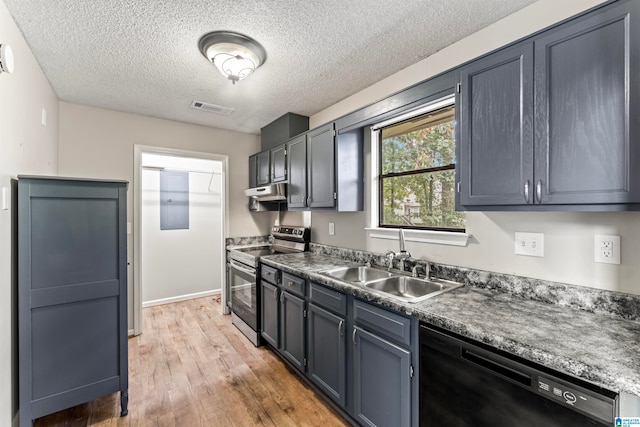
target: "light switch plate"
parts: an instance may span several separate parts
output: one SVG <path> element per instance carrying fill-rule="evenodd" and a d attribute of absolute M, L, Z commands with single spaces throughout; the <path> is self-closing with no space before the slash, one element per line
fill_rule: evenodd
<path fill-rule="evenodd" d="M 601 263 L 616 264 L 620 264 L 621 251 L 620 248 L 620 236 L 616 235 L 594 235 L 594 262 Z"/>
<path fill-rule="evenodd" d="M 7 187 L 2 187 L 2 193 L 1 198 L 2 196 L 1 204 L 2 210 L 8 210 L 8 203 L 7 199 L 8 195 Z"/>
<path fill-rule="evenodd" d="M 515 232 L 515 254 L 519 255 L 539 257 L 544 257 L 544 233 L 533 233 Z"/>

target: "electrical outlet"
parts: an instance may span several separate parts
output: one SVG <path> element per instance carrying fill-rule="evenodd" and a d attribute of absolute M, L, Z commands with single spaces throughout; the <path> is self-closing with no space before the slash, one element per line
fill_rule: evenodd
<path fill-rule="evenodd" d="M 332 222 L 330 222 L 329 225 L 329 235 L 335 235 L 335 224 Z"/>
<path fill-rule="evenodd" d="M 620 258 L 621 254 L 620 247 L 620 236 L 612 235 L 594 235 L 594 262 L 601 263 L 620 264 Z"/>
<path fill-rule="evenodd" d="M 515 254 L 519 255 L 540 257 L 544 257 L 544 233 L 533 233 L 515 232 Z"/>

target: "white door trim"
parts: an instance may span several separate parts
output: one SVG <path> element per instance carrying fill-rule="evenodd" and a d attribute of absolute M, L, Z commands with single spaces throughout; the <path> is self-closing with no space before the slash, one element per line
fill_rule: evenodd
<path fill-rule="evenodd" d="M 229 187 L 228 179 L 229 157 L 225 155 L 176 149 L 134 144 L 134 178 L 133 182 L 134 192 L 133 251 L 132 265 L 133 282 L 133 331 L 134 335 L 142 334 L 142 297 L 141 286 L 142 282 L 141 271 L 141 216 L 142 206 L 141 201 L 142 190 L 141 185 L 142 153 L 163 154 L 178 157 L 183 157 L 222 161 L 222 187 L 223 219 L 220 232 L 223 237 L 221 243 L 221 253 L 226 254 L 225 240 L 228 236 L 229 224 L 229 205 L 228 201 Z M 220 282 L 222 284 L 221 301 L 222 312 L 224 313 L 227 306 L 226 281 L 226 264 L 224 256 L 219 260 L 221 273 Z"/>

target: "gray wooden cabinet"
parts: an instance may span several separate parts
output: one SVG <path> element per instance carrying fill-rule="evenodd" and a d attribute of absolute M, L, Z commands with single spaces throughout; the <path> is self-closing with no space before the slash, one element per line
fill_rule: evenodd
<path fill-rule="evenodd" d="M 287 150 L 287 167 L 289 176 L 287 198 L 287 204 L 288 208 L 305 208 L 307 205 L 307 152 L 306 133 L 291 140 L 286 144 Z"/>
<path fill-rule="evenodd" d="M 640 134 L 639 124 L 640 82 L 632 77 L 640 73 L 640 26 L 630 24 L 640 16 L 640 3 L 636 1 L 614 2 L 542 33 L 533 38 L 475 61 L 460 70 L 461 91 L 458 102 L 459 121 L 459 207 L 468 210 L 508 209 L 527 205 L 531 208 L 594 210 L 628 209 L 624 205 L 640 203 L 640 182 L 636 171 L 640 170 L 640 147 L 634 142 Z"/>
<path fill-rule="evenodd" d="M 249 188 L 254 188 L 258 186 L 257 183 L 258 172 L 257 165 L 257 154 L 254 154 L 249 157 L 248 165 L 249 171 Z"/>
<path fill-rule="evenodd" d="M 459 155 L 458 159 L 460 188 L 459 201 L 461 205 L 481 205 L 521 204 L 533 201 L 533 49 L 532 42 L 503 50 L 474 62 L 460 70 L 461 92 L 457 110 L 459 127 Z"/>
<path fill-rule="evenodd" d="M 308 367 L 307 374 L 314 383 L 342 407 L 346 407 L 346 387 L 347 383 L 346 362 L 346 295 L 339 293 L 311 282 L 309 296 L 308 313 L 308 331 L 307 335 L 308 351 Z"/>
<path fill-rule="evenodd" d="M 335 189 L 335 142 L 333 124 L 329 124 L 311 131 L 307 134 L 307 142 L 308 208 L 335 208 L 337 196 Z"/>
<path fill-rule="evenodd" d="M 355 351 L 353 369 L 355 418 L 364 425 L 381 427 L 386 426 L 409 427 L 411 423 L 411 351 L 383 339 L 379 336 L 355 326 L 353 334 Z"/>
<path fill-rule="evenodd" d="M 374 426 L 410 426 L 417 417 L 413 407 L 417 393 L 417 382 L 413 383 L 413 366 L 416 359 L 417 340 L 415 334 L 417 327 L 415 320 L 405 316 L 362 301 L 354 300 L 353 313 L 354 324 L 351 337 L 354 345 L 353 356 L 354 417 L 363 425 Z"/>
<path fill-rule="evenodd" d="M 261 279 L 261 336 L 271 345 L 275 348 L 279 348 L 280 302 L 280 289 L 276 286 L 269 283 Z"/>
<path fill-rule="evenodd" d="M 127 415 L 128 393 L 127 303 L 126 182 L 20 176 L 18 183 L 18 321 L 19 367 L 19 409 L 21 426 L 31 426 L 34 419 L 119 391 L 121 395 L 121 415 Z"/>
<path fill-rule="evenodd" d="M 268 150 L 256 154 L 257 172 L 257 186 L 261 186 L 269 184 L 271 181 L 271 172 L 270 155 L 270 151 Z"/>
<path fill-rule="evenodd" d="M 282 144 L 276 147 L 275 147 L 270 150 L 271 164 L 271 182 L 274 183 L 286 181 L 287 177 L 286 156 L 286 145 Z"/>
<path fill-rule="evenodd" d="M 281 344 L 280 349 L 283 355 L 299 370 L 304 371 L 306 363 L 305 346 L 305 316 L 306 318 L 305 300 L 288 292 L 282 291 L 280 295 L 281 305 L 281 330 L 280 334 L 281 340 Z"/>

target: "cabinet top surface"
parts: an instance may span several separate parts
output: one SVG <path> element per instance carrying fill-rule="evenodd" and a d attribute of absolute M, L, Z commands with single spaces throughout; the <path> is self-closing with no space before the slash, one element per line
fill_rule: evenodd
<path fill-rule="evenodd" d="M 104 179 L 99 179 L 84 177 L 73 177 L 51 176 L 27 175 L 17 175 L 18 180 L 38 180 L 61 181 L 91 182 L 117 183 L 118 184 L 127 184 L 130 182 L 126 180 Z"/>
<path fill-rule="evenodd" d="M 338 267 L 358 264 L 341 259 L 309 252 L 304 253 L 269 256 L 260 259 L 266 264 L 357 297 L 416 317 L 420 320 L 567 374 L 617 392 L 623 392 L 640 396 L 640 353 L 637 345 L 640 334 L 640 322 L 621 319 L 527 299 L 513 294 L 467 285 L 448 293 L 414 304 L 395 301 L 362 287 L 325 276 L 319 272 Z"/>

